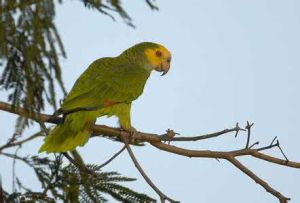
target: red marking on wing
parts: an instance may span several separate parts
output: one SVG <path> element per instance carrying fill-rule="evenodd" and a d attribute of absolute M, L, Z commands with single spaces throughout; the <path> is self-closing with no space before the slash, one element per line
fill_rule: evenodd
<path fill-rule="evenodd" d="M 103 106 L 106 107 L 108 107 L 119 103 L 121 102 L 115 102 L 108 100 L 107 100 L 103 102 Z"/>

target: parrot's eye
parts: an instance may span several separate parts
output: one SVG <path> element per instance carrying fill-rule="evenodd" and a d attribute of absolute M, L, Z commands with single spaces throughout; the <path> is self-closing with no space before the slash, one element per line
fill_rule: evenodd
<path fill-rule="evenodd" d="M 158 51 L 155 52 L 155 53 L 157 57 L 161 57 L 162 56 L 162 52 L 158 50 Z"/>

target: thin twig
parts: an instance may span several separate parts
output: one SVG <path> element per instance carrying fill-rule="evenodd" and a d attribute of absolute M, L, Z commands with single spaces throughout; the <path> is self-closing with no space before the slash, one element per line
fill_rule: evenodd
<path fill-rule="evenodd" d="M 16 160 L 18 159 L 13 159 L 12 168 L 12 191 L 15 192 L 16 190 L 16 186 L 15 182 L 16 176 Z M 20 145 L 15 151 L 14 156 L 17 156 L 18 152 L 20 148 Z"/>
<path fill-rule="evenodd" d="M 126 148 L 125 144 L 120 150 L 109 159 L 98 167 L 99 169 L 102 168 L 108 164 L 112 161 L 126 149 Z"/>
<path fill-rule="evenodd" d="M 283 151 L 278 140 L 277 139 L 278 147 L 279 149 L 282 154 L 288 163 L 289 160 Z"/>
<path fill-rule="evenodd" d="M 46 127 L 45 123 L 43 122 L 38 122 L 43 132 L 47 135 L 50 133 L 50 129 Z"/>
<path fill-rule="evenodd" d="M 259 142 L 258 141 L 254 143 L 248 148 L 250 149 L 254 147 L 255 145 L 259 145 Z"/>
<path fill-rule="evenodd" d="M 177 203 L 180 201 L 176 201 L 172 199 L 166 195 L 160 190 L 157 187 L 147 175 L 142 168 L 138 162 L 133 152 L 132 151 L 130 146 L 128 142 L 128 137 L 122 135 L 125 146 L 135 166 L 143 177 L 150 187 L 160 196 L 161 202 L 165 202 L 166 199 L 172 203 Z"/>
<path fill-rule="evenodd" d="M 57 180 L 60 167 L 62 158 L 62 154 L 58 155 L 58 156 L 55 154 L 54 153 L 55 157 L 55 162 L 56 166 L 54 172 L 51 172 L 51 175 L 49 179 L 49 183 L 48 183 L 47 187 L 45 187 L 42 193 L 44 195 L 46 195 L 49 189 L 51 189 L 51 188 L 53 185 L 52 181 L 54 180 L 55 181 Z"/>
<path fill-rule="evenodd" d="M 245 149 L 232 151 L 224 152 L 217 151 L 203 150 L 192 150 L 175 146 L 169 145 L 159 142 L 151 142 L 150 144 L 159 149 L 165 151 L 175 154 L 182 155 L 180 156 L 193 157 L 212 158 L 225 159 L 229 156 L 239 157 L 240 156 L 253 156 L 260 159 L 273 163 L 290 167 L 295 168 L 299 168 L 300 170 L 300 163 L 298 162 L 287 161 L 282 159 L 277 158 L 264 154 L 260 152 L 255 149 Z"/>
<path fill-rule="evenodd" d="M 251 133 L 251 127 L 255 124 L 253 123 L 250 124 L 248 120 L 247 123 L 247 124 L 245 128 L 247 129 L 247 140 L 245 148 L 247 148 L 245 149 L 249 148 L 250 139 Z"/>
<path fill-rule="evenodd" d="M 188 157 L 200 157 L 204 158 L 227 159 L 225 160 L 232 159 L 236 160 L 236 157 L 243 156 L 252 156 L 256 158 L 261 159 L 273 163 L 285 166 L 296 168 L 300 168 L 300 163 L 296 162 L 288 161 L 284 154 L 285 159 L 281 159 L 264 154 L 262 151 L 276 147 L 280 146 L 278 141 L 275 145 L 274 142 L 277 139 L 274 139 L 269 146 L 262 147 L 255 149 L 251 148 L 255 145 L 253 145 L 249 149 L 250 137 L 250 128 L 254 125 L 248 122 L 247 125 L 249 129 L 246 147 L 240 150 L 230 151 L 221 151 L 199 150 L 192 150 L 169 145 L 162 143 L 162 139 L 161 135 L 139 132 L 135 132 L 135 139 L 141 142 L 148 142 L 155 147 L 161 150 L 180 155 Z M 60 117 L 51 117 L 50 115 L 34 113 L 29 113 L 25 109 L 21 108 L 13 108 L 12 105 L 2 102 L 0 102 L 0 109 L 13 113 L 27 117 L 39 122 L 47 122 L 56 124 L 61 123 L 63 119 Z M 129 133 L 122 131 L 117 128 L 113 128 L 103 125 L 94 125 L 92 129 L 94 136 L 104 136 L 114 138 L 120 138 L 124 136 L 130 137 Z M 237 129 L 238 124 L 235 128 L 231 129 L 226 129 L 222 131 L 201 136 L 191 137 L 174 137 L 171 141 L 191 141 L 211 138 L 216 137 L 222 134 L 235 131 L 236 132 L 244 129 Z M 280 197 L 282 202 L 280 203 L 285 203 L 289 199 L 284 197 L 285 198 Z M 245 173 L 249 173 L 249 171 L 255 175 L 255 174 L 248 169 L 243 171 Z M 235 165 L 236 163 L 240 167 L 239 162 L 234 161 Z M 127 148 L 128 152 L 132 152 L 130 148 Z M 141 169 L 138 163 L 136 167 Z M 139 173 L 144 174 L 143 169 Z M 277 197 L 281 195 L 276 195 L 270 192 Z M 272 188 L 271 187 L 272 191 L 277 191 Z M 162 202 L 166 200 L 163 198 Z M 146 181 L 148 180 L 143 176 Z M 128 147 L 130 145 L 127 143 Z M 280 147 L 278 148 L 282 151 Z M 2 152 L 3 156 L 5 154 Z"/>
<path fill-rule="evenodd" d="M 172 141 L 196 141 L 201 140 L 208 139 L 220 136 L 221 135 L 226 134 L 232 132 L 236 132 L 236 133 L 235 137 L 239 131 L 245 131 L 245 129 L 240 128 L 238 124 L 238 122 L 235 127 L 229 129 L 225 129 L 221 131 L 216 132 L 203 135 L 198 136 L 194 136 L 178 137 L 180 136 L 172 138 Z M 160 140 L 164 141 L 168 141 L 169 139 L 166 137 L 164 137 L 165 134 L 161 136 L 162 139 Z"/>
<path fill-rule="evenodd" d="M 274 145 L 273 144 L 277 138 L 277 136 L 275 136 L 271 142 L 270 145 Z"/>
<path fill-rule="evenodd" d="M 278 143 L 274 144 L 275 143 L 271 143 L 270 145 L 258 148 L 254 149 L 257 151 L 262 151 L 276 147 L 278 147 Z"/>
<path fill-rule="evenodd" d="M 280 151 L 281 153 L 284 157 L 287 163 L 288 161 L 289 163 L 289 160 L 283 151 L 278 140 L 275 139 L 278 137 L 276 136 L 272 141 L 269 146 L 264 147 L 256 149 L 257 151 L 261 151 L 275 147 L 277 147 Z M 274 141 L 276 140 L 276 143 L 274 145 Z"/>
<path fill-rule="evenodd" d="M 2 152 L 1 155 L 3 155 L 9 158 L 16 159 L 21 161 L 31 167 L 32 167 L 34 166 L 30 163 L 29 162 L 25 157 L 21 157 L 15 154 L 13 154 Z"/>
<path fill-rule="evenodd" d="M 4 191 L 2 187 L 2 179 L 0 174 L 0 203 L 3 203 L 4 201 Z"/>
<path fill-rule="evenodd" d="M 275 196 L 279 199 L 280 203 L 287 203 L 290 198 L 286 197 L 276 190 L 272 188 L 269 184 L 260 178 L 245 166 L 243 164 L 233 157 L 229 157 L 231 158 L 226 159 L 234 165 L 244 173 L 252 179 L 258 184 L 262 186 L 265 190 Z"/>
<path fill-rule="evenodd" d="M 82 172 L 85 172 L 93 176 L 97 176 L 97 174 L 93 171 L 88 169 L 86 166 L 76 162 L 67 152 L 62 152 L 61 154 L 65 157 L 75 166 Z"/>
<path fill-rule="evenodd" d="M 42 136 L 43 132 L 44 131 L 39 131 L 41 132 L 38 132 L 30 136 L 29 137 L 17 142 L 9 142 L 6 144 L 0 147 L 0 152 L 5 149 L 8 148 L 17 146 L 21 146 L 23 144 L 36 138 L 37 137 Z"/>

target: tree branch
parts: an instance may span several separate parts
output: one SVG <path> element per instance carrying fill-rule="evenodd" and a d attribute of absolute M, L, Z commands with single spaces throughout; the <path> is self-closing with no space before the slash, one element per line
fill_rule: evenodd
<path fill-rule="evenodd" d="M 7 148 L 18 146 L 20 146 L 25 143 L 34 139 L 37 137 L 42 136 L 42 135 L 44 132 L 45 131 L 41 131 L 39 132 L 38 132 L 32 135 L 27 138 L 24 139 L 20 141 L 14 141 L 10 142 L 10 141 L 5 144 L 1 146 L 0 147 L 0 154 L 1 152 L 1 151 Z"/>
<path fill-rule="evenodd" d="M 220 136 L 221 135 L 227 134 L 231 132 L 236 132 L 236 137 L 240 130 L 241 131 L 245 131 L 245 129 L 240 128 L 238 124 L 238 122 L 235 127 L 229 129 L 225 129 L 221 131 L 216 132 L 203 135 L 197 136 L 192 136 L 194 137 L 189 136 L 183 137 L 185 136 L 179 137 L 175 137 L 171 139 L 165 138 L 164 137 L 160 140 L 165 141 L 196 141 L 201 140 L 208 139 Z"/>
<path fill-rule="evenodd" d="M 278 198 L 280 202 L 281 203 L 286 203 L 291 199 L 284 196 L 279 192 L 274 189 L 266 182 L 260 178 L 245 166 L 235 158 L 233 157 L 231 157 L 227 160 L 229 161 L 235 166 L 252 179 L 258 184 L 262 186 L 268 192 L 272 194 Z"/>
<path fill-rule="evenodd" d="M 129 139 L 128 135 L 122 135 L 122 138 L 125 144 L 125 146 L 135 166 L 143 177 L 150 187 L 160 196 L 161 202 L 162 203 L 164 203 L 166 199 L 172 203 L 179 203 L 179 202 L 172 199 L 166 195 L 161 191 L 159 189 L 152 181 L 147 175 L 142 168 L 138 162 L 130 146 L 128 141 Z"/>
<path fill-rule="evenodd" d="M 247 124 L 245 128 L 247 129 L 247 140 L 245 148 L 247 148 L 245 149 L 249 148 L 250 139 L 251 135 L 251 127 L 255 124 L 253 123 L 250 124 L 248 120 L 247 123 Z"/>
<path fill-rule="evenodd" d="M 170 141 L 166 134 L 159 135 L 155 134 L 139 132 L 135 132 L 135 141 L 147 142 L 158 149 L 182 156 L 191 157 L 213 158 L 220 159 L 224 159 L 230 162 L 276 197 L 280 200 L 281 203 L 286 203 L 289 199 L 268 185 L 268 184 L 258 177 L 251 171 L 239 162 L 235 157 L 246 156 L 250 156 L 267 161 L 271 163 L 277 164 L 294 168 L 300 168 L 300 163 L 298 162 L 289 161 L 283 153 L 278 141 L 274 144 L 276 137 L 273 140 L 270 145 L 258 148 L 253 147 L 258 144 L 258 141 L 249 147 L 250 139 L 250 129 L 252 124 L 248 123 L 247 141 L 246 146 L 240 150 L 228 151 L 193 150 L 178 147 L 162 143 L 161 141 Z M 9 112 L 30 118 L 38 122 L 45 122 L 57 124 L 62 122 L 62 117 L 54 117 L 46 114 L 30 113 L 22 108 L 14 107 L 9 104 L 0 101 L 0 109 Z M 93 125 L 93 136 L 101 136 L 122 139 L 123 135 L 129 138 L 130 134 L 119 129 L 110 127 L 103 125 Z M 171 139 L 171 141 L 196 141 L 220 136 L 232 132 L 236 132 L 236 134 L 242 130 L 237 124 L 236 127 L 204 135 L 192 137 L 175 137 Z M 262 153 L 262 151 L 274 148 L 274 147 L 278 147 L 286 159 L 278 158 Z M 143 173 L 139 165 L 135 163 L 141 174 Z M 130 147 L 126 149 L 130 153 L 131 150 Z M 146 180 L 151 187 L 151 183 Z M 153 188 L 156 191 L 160 194 L 157 190 Z"/>
<path fill-rule="evenodd" d="M 107 165 L 112 161 L 126 149 L 126 148 L 125 144 L 120 150 L 109 159 L 105 162 L 98 167 L 101 168 L 102 168 Z"/>

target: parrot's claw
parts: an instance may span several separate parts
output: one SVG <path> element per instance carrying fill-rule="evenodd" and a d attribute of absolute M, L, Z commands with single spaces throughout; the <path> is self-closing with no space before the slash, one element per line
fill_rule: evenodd
<path fill-rule="evenodd" d="M 129 143 L 135 143 L 136 139 L 137 130 L 133 127 L 129 127 L 131 128 L 128 130 L 122 129 L 120 129 L 129 133 L 129 141 L 128 139 Z"/>
<path fill-rule="evenodd" d="M 131 143 L 135 143 L 136 139 L 137 130 L 133 127 L 131 127 L 129 131 L 130 137 L 130 141 Z"/>

